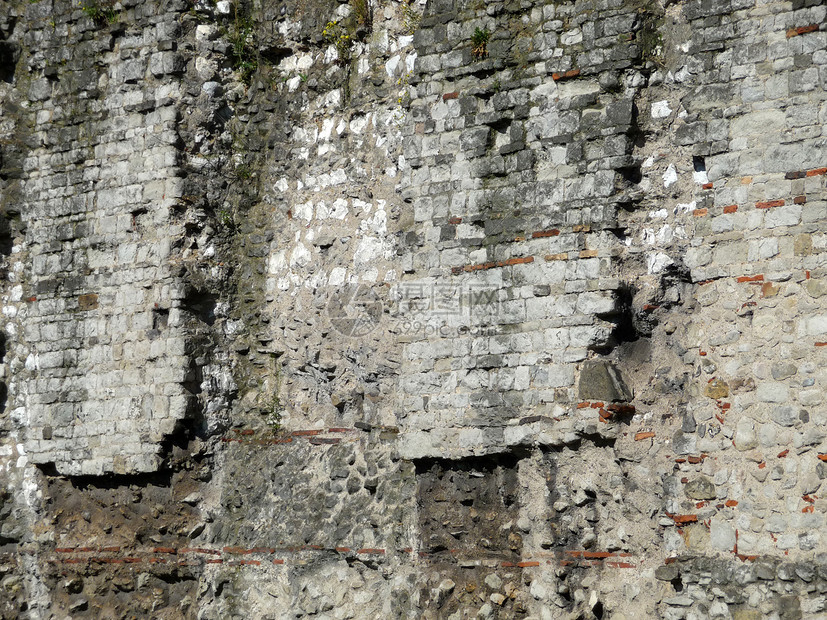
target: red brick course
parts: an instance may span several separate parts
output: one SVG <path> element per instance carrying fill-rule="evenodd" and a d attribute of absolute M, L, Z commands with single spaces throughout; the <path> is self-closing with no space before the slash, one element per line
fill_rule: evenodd
<path fill-rule="evenodd" d="M 549 230 L 532 232 L 531 236 L 533 239 L 540 238 L 558 236 L 562 232 L 558 229 L 551 229 Z"/>
<path fill-rule="evenodd" d="M 552 73 L 552 79 L 555 81 L 559 81 L 573 78 L 579 76 L 581 72 L 580 69 L 573 69 L 560 73 Z"/>
<path fill-rule="evenodd" d="M 820 25 L 816 24 L 812 24 L 810 25 L 804 26 L 790 29 L 786 31 L 786 37 L 789 38 L 806 34 L 813 32 L 818 31 Z"/>
<path fill-rule="evenodd" d="M 764 282 L 764 278 L 763 274 L 759 274 L 754 276 L 741 276 L 736 278 L 736 282 L 743 283 Z"/>
<path fill-rule="evenodd" d="M 781 199 L 773 200 L 755 203 L 755 207 L 758 209 L 766 209 L 783 206 L 785 205 L 785 200 Z"/>
<path fill-rule="evenodd" d="M 529 256 L 527 257 L 511 258 L 504 261 L 495 261 L 452 268 L 452 274 L 456 275 L 463 272 L 471 272 L 491 269 L 501 267 L 512 266 L 520 264 L 526 264 L 534 262 L 534 256 Z"/>

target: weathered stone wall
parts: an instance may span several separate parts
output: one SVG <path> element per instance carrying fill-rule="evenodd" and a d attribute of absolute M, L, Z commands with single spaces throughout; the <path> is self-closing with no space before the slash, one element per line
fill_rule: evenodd
<path fill-rule="evenodd" d="M 9 418 L 24 430 L 24 448 L 33 462 L 53 464 L 59 472 L 73 475 L 156 470 L 159 444 L 187 414 L 188 363 L 184 327 L 186 316 L 184 284 L 174 273 L 173 242 L 183 229 L 170 215 L 182 188 L 176 152 L 178 111 L 173 104 L 180 99 L 182 56 L 164 50 L 178 28 L 175 13 L 141 18 L 134 29 L 97 24 L 67 3 L 31 5 L 26 14 L 30 21 L 17 25 L 19 60 L 6 104 L 20 113 L 11 115 L 10 146 L 25 151 L 6 165 L 19 167 L 9 178 L 4 206 L 16 225 L 7 267 L 14 276 L 6 299 L 7 333 L 14 342 L 5 360 L 9 368 Z"/>
<path fill-rule="evenodd" d="M 827 342 L 827 96 L 827 10 L 819 1 L 593 1 L 269 2 L 36 0 L 0 6 L 0 189 L 4 335 L 0 427 L 0 613 L 4 617 L 102 617 L 601 618 L 812 617 L 826 613 L 822 481 L 827 461 L 824 358 Z"/>

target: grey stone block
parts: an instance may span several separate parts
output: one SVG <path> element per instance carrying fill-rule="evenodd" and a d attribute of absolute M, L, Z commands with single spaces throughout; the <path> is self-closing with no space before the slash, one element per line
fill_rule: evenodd
<path fill-rule="evenodd" d="M 578 386 L 578 395 L 581 400 L 593 400 L 613 402 L 618 401 L 626 402 L 632 400 L 632 395 L 616 366 L 611 362 L 603 360 L 586 361 L 580 371 Z"/>

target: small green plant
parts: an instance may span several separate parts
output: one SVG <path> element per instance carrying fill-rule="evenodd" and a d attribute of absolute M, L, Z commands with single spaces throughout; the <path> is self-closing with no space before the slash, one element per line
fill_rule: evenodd
<path fill-rule="evenodd" d="M 247 180 L 252 178 L 252 172 L 251 167 L 245 163 L 241 163 L 236 166 L 234 170 L 236 178 L 240 180 Z"/>
<path fill-rule="evenodd" d="M 414 7 L 416 0 L 403 0 L 402 7 L 402 26 L 404 32 L 410 35 L 414 34 L 421 22 L 422 16 Z"/>
<path fill-rule="evenodd" d="M 373 19 L 373 8 L 371 0 L 350 0 L 350 4 L 353 16 L 355 17 L 357 31 L 362 31 L 366 34 L 370 33 L 372 29 Z"/>
<path fill-rule="evenodd" d="M 487 45 L 490 39 L 491 33 L 487 28 L 481 30 L 478 26 L 471 37 L 472 49 L 472 55 L 476 60 L 480 60 L 488 56 Z"/>
<path fill-rule="evenodd" d="M 265 421 L 271 431 L 275 434 L 279 433 L 282 429 L 282 420 L 284 409 L 278 396 L 277 395 L 273 397 L 270 407 L 270 411 L 266 417 Z"/>
<path fill-rule="evenodd" d="M 491 87 L 492 89 L 495 93 L 499 93 L 500 92 L 502 87 L 500 78 L 496 78 L 492 83 Z"/>
<path fill-rule="evenodd" d="M 232 30 L 228 34 L 228 38 L 231 45 L 231 54 L 233 62 L 233 68 L 240 73 L 240 80 L 249 86 L 253 75 L 259 68 L 258 56 L 255 47 L 256 42 L 254 25 L 249 16 L 239 14 L 237 8 Z"/>
<path fill-rule="evenodd" d="M 245 84 L 249 85 L 251 82 L 252 76 L 258 68 L 257 62 L 246 60 L 237 64 L 236 68 L 240 73 L 240 80 Z"/>
<path fill-rule="evenodd" d="M 233 230 L 235 226 L 232 214 L 230 210 L 226 208 L 222 208 L 217 212 L 218 220 L 223 227 L 229 230 Z"/>
<path fill-rule="evenodd" d="M 411 95 L 409 86 L 412 73 L 411 71 L 407 71 L 404 75 L 397 80 L 397 85 L 400 85 L 400 91 L 398 95 L 397 102 L 400 106 L 409 107 L 411 100 Z"/>
<path fill-rule="evenodd" d="M 409 108 L 412 100 L 409 83 L 412 72 L 408 71 L 401 77 L 397 80 L 397 84 L 400 88 L 397 98 L 397 106 L 393 113 L 392 120 L 397 127 L 401 127 L 407 117 L 407 111 Z"/>
<path fill-rule="evenodd" d="M 82 2 L 80 6 L 83 13 L 93 21 L 96 25 L 101 26 L 114 23 L 118 19 L 118 15 L 110 2 L 102 3 L 97 0 L 87 0 L 86 2 Z"/>
<path fill-rule="evenodd" d="M 640 27 L 636 32 L 629 34 L 629 40 L 636 42 L 640 50 L 641 58 L 645 61 L 650 61 L 662 68 L 664 67 L 664 49 L 661 31 L 664 21 L 663 14 L 651 7 L 647 6 L 637 10 Z"/>
<path fill-rule="evenodd" d="M 322 34 L 326 42 L 335 46 L 340 64 L 348 64 L 351 58 L 351 54 L 353 43 L 353 37 L 341 23 L 337 20 L 333 20 L 328 22 L 323 30 Z"/>

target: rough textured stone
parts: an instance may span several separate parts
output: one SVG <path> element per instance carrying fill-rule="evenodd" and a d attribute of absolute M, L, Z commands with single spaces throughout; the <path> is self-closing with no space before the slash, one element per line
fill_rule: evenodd
<path fill-rule="evenodd" d="M 704 393 L 711 398 L 718 399 L 726 398 L 729 394 L 729 387 L 726 382 L 717 378 L 708 382 L 704 389 Z"/>
<path fill-rule="evenodd" d="M 632 395 L 615 365 L 602 360 L 600 361 L 586 362 L 581 370 L 578 389 L 579 397 L 584 400 L 612 401 L 628 401 L 632 399 Z"/>
<path fill-rule="evenodd" d="M 717 498 L 715 486 L 712 480 L 704 476 L 699 476 L 686 484 L 684 488 L 687 497 L 700 500 L 713 499 Z"/>
<path fill-rule="evenodd" d="M 737 425 L 733 441 L 736 448 L 740 451 L 749 450 L 756 447 L 758 444 L 753 422 L 750 420 L 740 420 Z"/>

